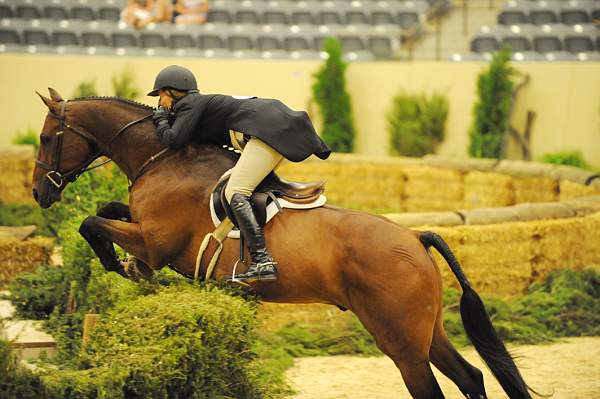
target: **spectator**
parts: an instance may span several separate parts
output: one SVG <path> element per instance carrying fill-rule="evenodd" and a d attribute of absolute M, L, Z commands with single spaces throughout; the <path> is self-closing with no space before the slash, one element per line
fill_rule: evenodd
<path fill-rule="evenodd" d="M 201 24 L 206 22 L 209 5 L 207 0 L 175 0 L 175 15 L 174 22 L 177 24 Z"/>
<path fill-rule="evenodd" d="M 163 22 L 170 22 L 172 18 L 173 8 L 169 0 L 128 0 L 128 4 L 121 14 L 121 20 L 138 28 L 142 28 L 150 23 L 154 22 L 158 23 Z"/>

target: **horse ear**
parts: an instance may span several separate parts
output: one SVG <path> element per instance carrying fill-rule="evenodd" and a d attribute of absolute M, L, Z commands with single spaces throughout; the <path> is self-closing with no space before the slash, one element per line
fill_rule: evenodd
<path fill-rule="evenodd" d="M 51 99 L 44 96 L 38 92 L 36 90 L 36 93 L 41 99 L 48 108 L 49 110 L 54 112 L 54 110 L 56 107 L 56 103 Z"/>
<path fill-rule="evenodd" d="M 54 89 L 52 88 L 48 88 L 48 89 L 51 99 L 57 102 L 59 102 L 63 101 L 63 99 L 61 95 Z"/>

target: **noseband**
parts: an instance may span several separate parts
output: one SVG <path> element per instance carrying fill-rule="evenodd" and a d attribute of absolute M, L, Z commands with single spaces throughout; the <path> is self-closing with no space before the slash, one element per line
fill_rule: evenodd
<path fill-rule="evenodd" d="M 63 100 L 61 104 L 60 115 L 49 111 L 48 115 L 58 120 L 60 124 L 59 130 L 56 134 L 57 139 L 54 148 L 54 156 L 52 165 L 46 163 L 40 160 L 36 160 L 36 164 L 47 171 L 46 178 L 57 188 L 61 188 L 63 184 L 75 181 L 83 173 L 101 166 L 113 160 L 109 159 L 91 167 L 92 162 L 100 156 L 105 155 L 98 145 L 97 139 L 92 135 L 85 131 L 69 124 L 66 120 L 66 108 L 68 100 Z M 85 139 L 91 146 L 94 150 L 93 154 L 89 157 L 79 166 L 69 171 L 63 173 L 59 172 L 59 167 L 61 158 L 64 132 L 68 129 Z M 150 114 L 128 123 L 120 129 L 117 132 L 108 142 L 107 148 L 110 148 L 111 144 L 124 132 L 129 128 L 153 116 Z"/>

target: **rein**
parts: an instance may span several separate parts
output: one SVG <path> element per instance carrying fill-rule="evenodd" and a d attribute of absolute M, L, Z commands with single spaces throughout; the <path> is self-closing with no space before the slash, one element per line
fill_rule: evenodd
<path fill-rule="evenodd" d="M 81 129 L 71 125 L 66 120 L 66 109 L 68 100 L 64 100 L 61 105 L 60 114 L 49 111 L 48 115 L 56 119 L 60 122 L 60 126 L 59 130 L 56 134 L 57 139 L 54 153 L 54 159 L 51 165 L 40 160 L 36 160 L 36 164 L 42 168 L 48 170 L 45 177 L 57 188 L 61 188 L 63 184 L 75 181 L 80 176 L 84 173 L 102 166 L 112 161 L 110 158 L 94 166 L 90 166 L 95 159 L 102 155 L 108 156 L 99 148 L 97 139 L 89 133 Z M 79 166 L 67 172 L 62 173 L 58 171 L 61 158 L 64 132 L 68 129 L 85 139 L 95 151 Z M 168 148 L 164 149 L 150 157 L 138 170 L 130 184 L 130 189 L 134 183 L 146 170 L 149 165 L 162 155 L 167 152 Z M 110 139 L 107 145 L 109 149 L 113 142 L 123 133 L 129 128 L 150 118 L 151 114 L 132 121 L 128 123 L 118 130 L 116 134 Z"/>

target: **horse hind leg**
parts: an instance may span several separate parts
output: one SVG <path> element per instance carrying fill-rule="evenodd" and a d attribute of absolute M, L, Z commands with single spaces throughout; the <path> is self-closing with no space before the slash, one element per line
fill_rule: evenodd
<path fill-rule="evenodd" d="M 458 353 L 449 340 L 440 321 L 438 321 L 435 326 L 434 333 L 430 350 L 430 360 L 439 370 L 456 384 L 460 390 L 467 398 L 476 399 L 487 398 L 484 385 L 482 372 L 470 364 Z"/>
<path fill-rule="evenodd" d="M 426 331 L 432 328 L 431 321 L 421 320 L 421 325 L 413 319 L 408 323 L 402 322 L 412 319 L 399 317 L 393 319 L 369 316 L 378 313 L 374 307 L 367 307 L 369 311 L 361 311 L 355 308 L 355 312 L 367 330 L 372 334 L 379 349 L 392 359 L 399 370 L 406 385 L 412 397 L 420 399 L 439 399 L 444 397 L 440 387 L 430 367 L 428 350 L 431 337 Z"/>

